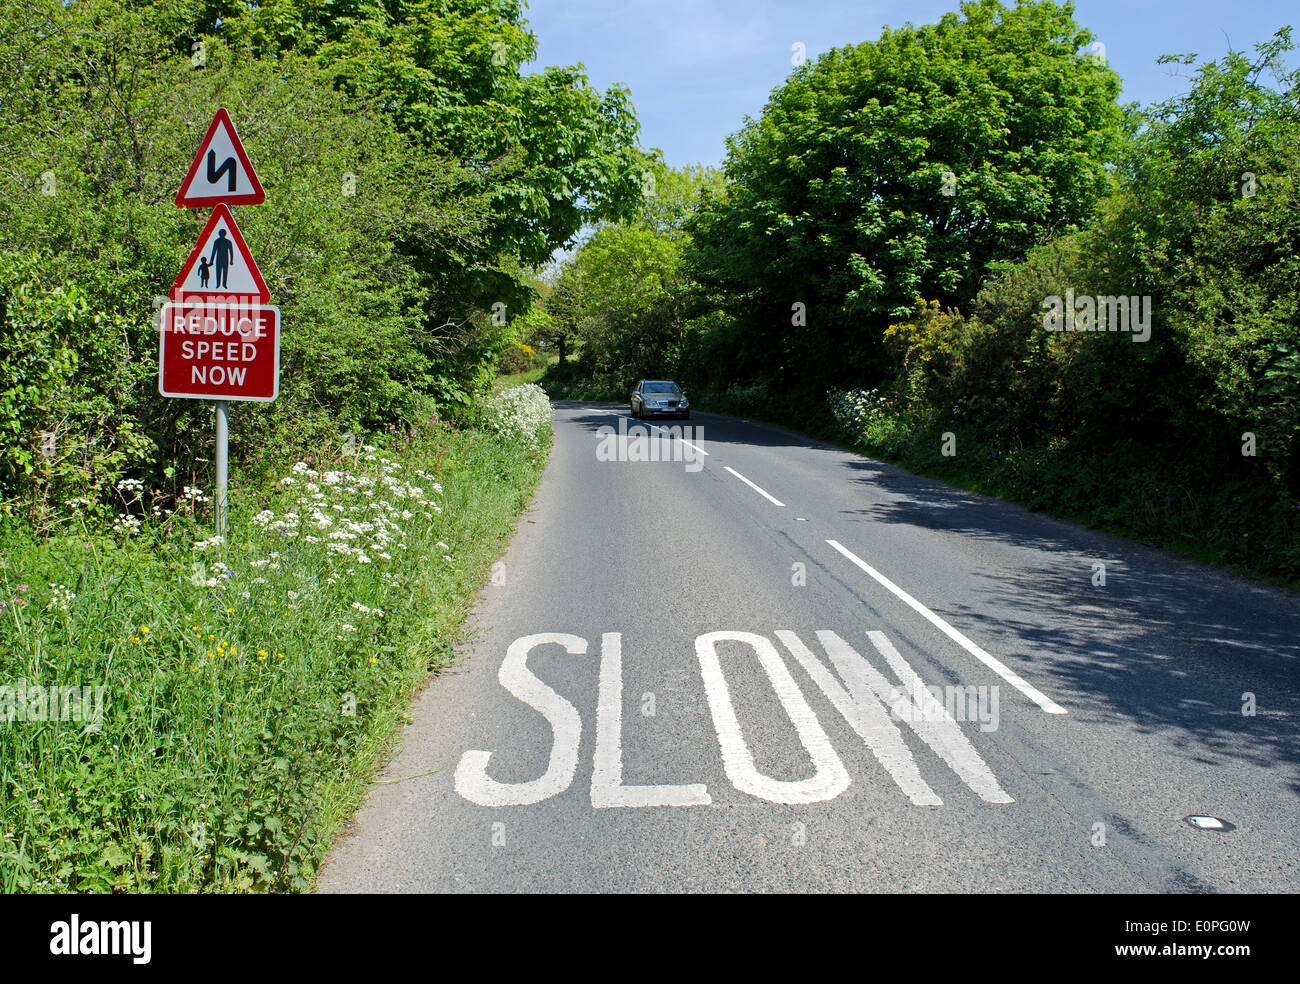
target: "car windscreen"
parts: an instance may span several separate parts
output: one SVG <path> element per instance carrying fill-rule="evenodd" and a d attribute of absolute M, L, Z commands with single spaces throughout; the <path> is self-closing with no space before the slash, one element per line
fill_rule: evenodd
<path fill-rule="evenodd" d="M 669 381 L 663 381 L 661 382 L 647 382 L 644 387 L 644 392 L 650 394 L 671 394 L 676 395 L 681 393 L 681 389 L 676 383 Z"/>

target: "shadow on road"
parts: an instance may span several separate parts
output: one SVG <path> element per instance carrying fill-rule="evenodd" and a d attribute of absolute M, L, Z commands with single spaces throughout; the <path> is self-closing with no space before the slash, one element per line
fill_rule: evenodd
<path fill-rule="evenodd" d="M 627 426 L 652 424 L 668 431 L 685 427 L 700 432 L 705 443 L 730 444 L 758 447 L 797 447 L 846 453 L 833 445 L 800 435 L 773 425 L 755 423 L 737 418 L 708 412 L 694 411 L 690 420 L 667 417 L 655 417 L 643 422 L 632 416 L 626 404 L 598 403 L 575 401 L 553 401 L 554 408 L 572 412 L 565 419 L 594 432 L 603 427 L 618 427 L 618 418 L 622 418 Z M 687 440 L 697 440 L 684 431 Z"/>
<path fill-rule="evenodd" d="M 1154 548 L 1095 531 L 861 458 L 844 462 L 859 482 L 872 487 L 872 506 L 843 512 L 854 521 L 940 531 L 1020 551 L 1025 562 L 1014 568 L 973 570 L 980 602 L 955 604 L 932 598 L 948 613 L 986 622 L 995 610 L 999 626 L 1020 641 L 1020 655 L 1041 660 L 1041 673 L 1076 695 L 1072 712 L 1124 718 L 1141 732 L 1167 732 L 1174 745 L 1198 762 L 1217 763 L 1217 757 L 1242 759 L 1264 767 L 1300 764 L 1300 699 L 1296 685 L 1300 662 L 1300 596 L 1164 553 Z M 1106 585 L 1093 586 L 1093 560 L 1106 563 Z M 1254 695 L 1255 715 L 1242 714 L 1250 693 Z M 1300 774 L 1290 780 L 1291 789 L 1300 795 Z"/>
<path fill-rule="evenodd" d="M 913 474 L 771 426 L 705 413 L 688 422 L 660 418 L 650 422 L 671 433 L 679 427 L 702 428 L 705 445 L 802 448 L 829 452 L 828 467 L 847 469 L 863 508 L 840 510 L 846 521 L 941 532 L 998 546 L 999 569 L 973 569 L 977 600 L 965 603 L 927 596 L 924 600 L 961 624 L 993 621 L 1015 641 L 1009 653 L 1037 661 L 1035 683 L 1073 694 L 1070 713 L 1122 719 L 1143 733 L 1163 732 L 1187 757 L 1206 764 L 1234 758 L 1265 767 L 1293 767 L 1300 763 L 1300 701 L 1296 684 L 1300 661 L 1300 595 L 1268 587 L 1125 540 Z M 641 424 L 619 405 L 559 401 L 554 406 L 570 412 L 565 419 L 588 430 Z M 1092 586 L 1093 560 L 1107 563 L 1106 586 Z M 1256 714 L 1242 715 L 1248 694 L 1254 694 Z M 929 563 L 948 566 L 952 559 L 935 553 Z M 1299 772 L 1288 780 L 1300 795 Z"/>

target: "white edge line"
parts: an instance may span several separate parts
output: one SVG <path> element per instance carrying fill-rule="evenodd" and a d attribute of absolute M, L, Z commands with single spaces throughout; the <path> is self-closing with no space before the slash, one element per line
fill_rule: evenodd
<path fill-rule="evenodd" d="M 729 472 L 778 507 L 784 507 L 784 503 L 774 497 L 747 478 L 728 466 L 724 466 L 725 470 Z"/>
<path fill-rule="evenodd" d="M 954 641 L 1049 714 L 1067 714 L 1066 710 L 1031 685 L 1000 661 L 988 653 L 951 625 L 835 540 L 826 540 L 828 544 L 898 597 L 943 632 Z"/>

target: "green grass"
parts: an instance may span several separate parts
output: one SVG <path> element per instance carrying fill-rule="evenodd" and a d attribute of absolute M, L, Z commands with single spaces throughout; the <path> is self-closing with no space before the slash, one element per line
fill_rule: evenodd
<path fill-rule="evenodd" d="M 536 383 L 541 380 L 548 367 L 537 367 L 522 372 L 499 376 L 493 384 L 493 393 L 499 392 L 513 387 L 530 383 Z"/>
<path fill-rule="evenodd" d="M 311 490 L 306 473 L 261 492 L 233 488 L 228 542 L 201 548 L 211 531 L 208 503 L 189 501 L 172 514 L 146 520 L 135 533 L 105 532 L 92 522 L 40 539 L 13 522 L 0 531 L 0 688 L 0 748 L 0 890 L 105 892 L 308 891 L 340 820 L 352 813 L 421 682 L 449 660 L 475 596 L 533 491 L 545 458 L 481 432 L 438 428 L 425 435 L 393 438 L 390 447 L 309 465 L 320 471 Z M 103 686 L 103 720 L 19 720 L 15 699 L 19 680 L 28 687 Z"/>
<path fill-rule="evenodd" d="M 541 364 L 520 372 L 499 375 L 495 381 L 492 388 L 494 394 L 510 388 L 531 383 L 539 383 L 544 377 L 558 362 L 558 355 L 551 352 L 542 352 L 539 357 L 544 360 Z"/>

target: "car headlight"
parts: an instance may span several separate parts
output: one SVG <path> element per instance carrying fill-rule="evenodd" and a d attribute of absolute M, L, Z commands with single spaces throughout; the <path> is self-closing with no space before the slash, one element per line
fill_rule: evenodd
<path fill-rule="evenodd" d="M 680 400 L 679 406 L 683 407 L 689 407 L 689 401 L 683 396 Z"/>

